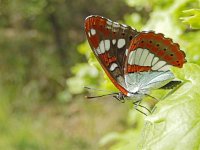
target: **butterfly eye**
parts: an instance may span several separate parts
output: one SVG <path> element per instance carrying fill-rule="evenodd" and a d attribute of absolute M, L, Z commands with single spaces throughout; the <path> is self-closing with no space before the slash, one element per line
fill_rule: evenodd
<path fill-rule="evenodd" d="M 158 47 L 159 47 L 159 44 L 155 45 Z"/>
<path fill-rule="evenodd" d="M 166 51 L 168 49 L 165 48 L 162 50 Z"/>
<path fill-rule="evenodd" d="M 170 54 L 170 56 L 173 56 L 173 54 Z"/>
<path fill-rule="evenodd" d="M 129 40 L 132 40 L 133 37 L 131 36 L 130 35 Z"/>

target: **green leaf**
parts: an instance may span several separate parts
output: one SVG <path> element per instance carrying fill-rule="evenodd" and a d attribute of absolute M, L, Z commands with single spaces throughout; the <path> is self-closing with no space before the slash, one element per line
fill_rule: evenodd
<path fill-rule="evenodd" d="M 72 77 L 67 79 L 66 83 L 68 88 L 68 91 L 73 94 L 79 94 L 83 92 L 84 90 L 83 86 L 94 85 L 98 85 L 97 82 L 98 77 L 99 73 L 97 69 L 95 67 L 91 67 L 89 64 L 85 63 L 78 63 L 80 64 L 76 64 L 73 68 L 72 66 L 71 71 L 75 76 Z"/>
<path fill-rule="evenodd" d="M 105 149 L 112 150 L 133 150 L 137 149 L 137 144 L 143 127 L 144 121 L 144 115 L 135 111 L 134 109 L 130 109 L 127 118 L 127 125 L 131 127 L 123 132 L 117 133 L 118 132 L 113 132 L 106 135 L 100 140 L 99 145 L 102 147 L 107 147 L 109 146 L 107 145 L 112 145 Z"/>
<path fill-rule="evenodd" d="M 140 149 L 167 150 L 196 150 L 200 148 L 200 95 L 199 91 L 200 85 L 199 86 L 200 80 L 200 66 L 193 64 L 187 63 L 183 69 L 173 69 L 174 74 L 179 78 L 181 78 L 185 83 L 171 95 L 157 104 L 154 113 L 146 118 L 146 125 L 144 129 L 142 138 L 139 145 Z"/>
<path fill-rule="evenodd" d="M 180 47 L 183 47 L 186 53 L 187 61 L 190 62 L 195 63 L 199 65 L 200 65 L 200 41 L 199 43 L 200 35 L 200 31 L 195 31 L 197 32 L 190 32 L 186 33 L 181 36 L 182 40 L 183 41 L 181 45 L 183 45 Z"/>
<path fill-rule="evenodd" d="M 180 19 L 182 19 L 184 23 L 188 23 L 189 24 L 191 28 L 195 29 L 199 29 L 200 27 L 200 20 L 199 22 L 200 18 L 200 9 L 191 9 L 187 10 L 183 11 L 183 12 L 185 16 Z"/>

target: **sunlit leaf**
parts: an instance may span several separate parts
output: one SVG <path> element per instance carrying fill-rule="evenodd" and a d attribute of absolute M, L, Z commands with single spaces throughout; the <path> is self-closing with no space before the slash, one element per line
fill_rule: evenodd
<path fill-rule="evenodd" d="M 199 122 L 200 114 L 200 94 L 198 89 L 200 88 L 199 81 L 200 83 L 200 66 L 193 64 L 186 64 L 183 69 L 173 69 L 173 71 L 177 77 L 183 79 L 185 83 L 174 93 L 156 105 L 156 109 L 154 113 L 146 118 L 146 126 L 143 132 L 143 135 L 141 139 L 140 145 L 140 149 L 169 150 L 169 149 L 178 150 L 192 150 L 199 149 L 200 143 L 199 144 L 200 138 L 200 120 Z"/>
<path fill-rule="evenodd" d="M 200 31 L 196 31 L 198 32 L 192 32 L 186 33 L 181 36 L 182 42 L 182 48 L 183 46 L 186 52 L 186 56 L 189 63 L 190 62 L 195 63 L 200 65 L 200 41 L 199 43 L 200 35 Z"/>
<path fill-rule="evenodd" d="M 137 30 L 139 30 L 137 31 L 141 30 L 142 24 L 142 20 L 141 16 L 137 13 L 133 13 L 130 15 L 125 15 L 124 19 L 125 19 L 126 24 L 130 25 L 131 26 Z"/>
<path fill-rule="evenodd" d="M 109 147 L 109 150 L 132 150 L 137 149 L 138 141 L 143 127 L 144 121 L 144 116 L 133 109 L 130 109 L 127 118 L 127 122 L 129 126 L 134 127 L 126 130 L 126 131 L 119 133 L 113 132 L 106 135 L 100 140 L 100 146 L 102 147 L 106 147 L 106 145 L 113 143 L 112 146 Z"/>
<path fill-rule="evenodd" d="M 200 27 L 200 20 L 199 22 L 200 18 L 200 9 L 191 9 L 183 11 L 184 17 L 181 18 L 183 22 L 189 24 L 191 28 L 195 29 L 199 29 Z"/>
<path fill-rule="evenodd" d="M 66 82 L 68 87 L 69 92 L 71 92 L 73 94 L 78 94 L 83 92 L 84 90 L 83 86 L 95 86 L 99 85 L 99 80 L 97 80 L 99 73 L 97 69 L 86 63 L 81 63 L 79 64 L 78 64 L 73 67 L 72 67 L 71 71 L 75 76 L 68 78 Z"/>
<path fill-rule="evenodd" d="M 85 55 L 88 59 L 89 57 L 91 52 L 92 52 L 87 41 L 85 41 L 85 42 L 79 45 L 78 44 L 77 50 L 80 52 L 78 53 Z"/>

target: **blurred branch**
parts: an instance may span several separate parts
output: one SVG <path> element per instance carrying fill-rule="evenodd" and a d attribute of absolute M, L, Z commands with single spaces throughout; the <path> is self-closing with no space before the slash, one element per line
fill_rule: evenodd
<path fill-rule="evenodd" d="M 56 18 L 56 16 L 54 12 L 50 13 L 48 17 L 50 22 L 51 23 L 54 35 L 54 37 L 57 49 L 58 50 L 60 59 L 62 64 L 64 65 L 66 61 L 64 61 L 66 58 L 66 54 L 64 49 L 63 44 L 61 37 L 62 37 L 61 34 L 61 29 L 58 22 Z"/>

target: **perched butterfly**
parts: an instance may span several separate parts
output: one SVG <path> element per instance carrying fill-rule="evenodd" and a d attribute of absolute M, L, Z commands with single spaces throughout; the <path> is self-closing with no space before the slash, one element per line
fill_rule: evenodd
<path fill-rule="evenodd" d="M 180 81 L 172 81 L 174 77 L 173 73 L 169 69 L 170 66 L 173 66 L 181 68 L 186 61 L 184 52 L 180 50 L 179 45 L 168 38 L 165 38 L 163 34 L 159 33 L 154 33 L 153 31 L 145 32 L 140 32 L 126 25 L 117 23 L 103 17 L 99 16 L 88 16 L 85 21 L 85 30 L 87 37 L 89 43 L 95 55 L 105 72 L 112 82 L 120 91 L 115 97 L 120 100 L 122 100 L 127 97 L 131 97 L 135 100 L 134 104 L 139 105 L 143 97 L 149 93 L 152 90 L 160 88 L 169 88 L 174 86 L 180 83 Z"/>

